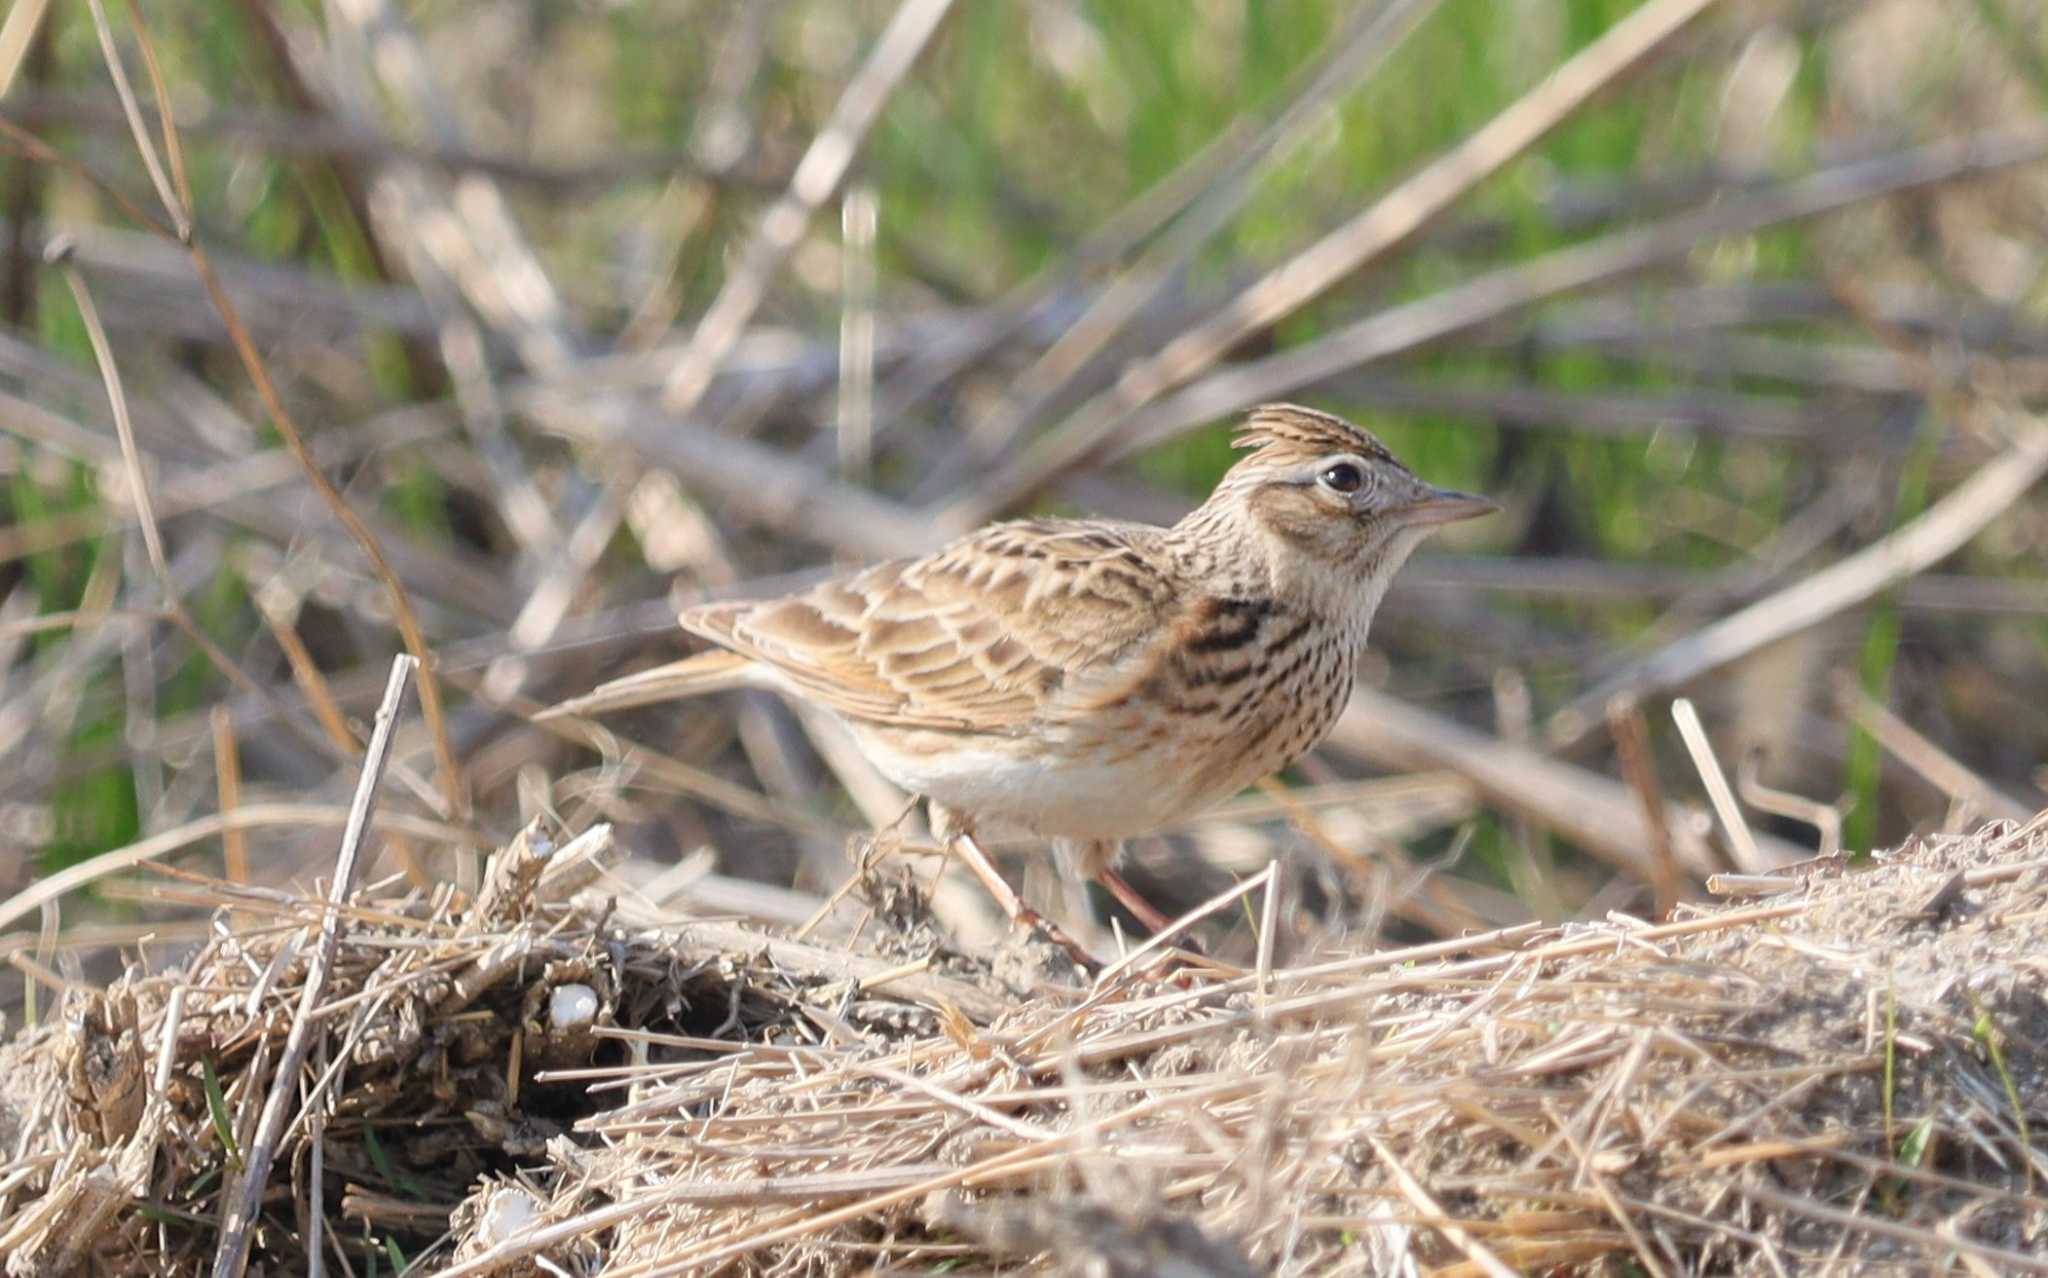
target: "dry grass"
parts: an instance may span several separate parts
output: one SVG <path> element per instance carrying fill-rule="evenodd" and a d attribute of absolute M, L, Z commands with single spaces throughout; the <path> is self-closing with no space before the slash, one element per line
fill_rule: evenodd
<path fill-rule="evenodd" d="M 337 956 L 311 1013 L 295 1016 L 318 943 L 320 903 L 217 881 L 203 886 L 230 906 L 181 966 L 65 994 L 64 1015 L 0 1048 L 0 1243 L 12 1275 L 197 1273 L 211 1261 L 225 1193 L 250 1157 L 256 1112 L 296 1021 L 312 1022 L 312 1050 L 290 1089 L 305 1105 L 277 1145 L 251 1256 L 266 1271 L 303 1272 L 312 1230 L 342 1272 L 360 1272 L 379 1248 L 434 1273 L 932 1272 L 1477 1274 L 1634 1265 L 1647 1274 L 2048 1271 L 2048 816 L 1922 841 L 1857 872 L 1826 861 L 1739 883 L 1756 900 L 1683 909 L 1661 926 L 1622 916 L 1564 928 L 1523 927 L 1399 950 L 1336 950 L 1276 971 L 1156 966 L 1156 950 L 1083 985 L 945 945 L 927 928 L 911 881 L 883 867 L 860 884 L 878 922 L 858 948 L 802 942 L 653 909 L 607 878 L 609 829 L 561 845 L 537 824 L 494 856 L 481 894 L 364 891 L 339 913 Z"/>

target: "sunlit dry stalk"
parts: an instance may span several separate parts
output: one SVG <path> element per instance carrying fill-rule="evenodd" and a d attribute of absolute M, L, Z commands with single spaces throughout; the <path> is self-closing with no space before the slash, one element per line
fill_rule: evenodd
<path fill-rule="evenodd" d="M 2008 421 L 2012 436 L 2006 448 L 1924 510 L 1917 518 L 1853 553 L 1639 659 L 1574 700 L 1551 717 L 1546 734 L 1553 748 L 1584 737 L 1598 708 L 1617 695 L 1645 696 L 1677 687 L 1864 602 L 1954 553 L 2008 510 L 2048 469 L 2048 424 L 2029 417 Z"/>
<path fill-rule="evenodd" d="M 224 706 L 215 705 L 210 716 L 212 729 L 219 812 L 225 817 L 240 807 L 241 785 L 240 755 L 232 718 Z M 222 839 L 225 873 L 230 882 L 245 883 L 251 882 L 246 833 L 237 826 L 223 830 Z"/>
<path fill-rule="evenodd" d="M 1661 922 L 1670 919 L 1677 903 L 1681 874 L 1674 851 L 1668 810 L 1659 780 L 1643 713 L 1634 702 L 1618 697 L 1607 706 L 1608 722 L 1624 777 L 1641 802 L 1649 839 L 1651 882 L 1655 895 L 1655 918 Z"/>
<path fill-rule="evenodd" d="M 2034 810 L 2000 790 L 1865 692 L 1854 679 L 1843 677 L 1834 680 L 1833 694 L 1836 706 L 1880 745 L 1953 801 L 1962 803 L 1990 818 L 2025 822 Z"/>
<path fill-rule="evenodd" d="M 1447 1219 L 1447 1213 L 1379 1137 L 1368 1137 L 1368 1144 L 1390 1172 L 1402 1193 L 1419 1212 L 1438 1220 Z M 1441 1232 L 1467 1255 L 1480 1272 L 1491 1278 L 1515 1278 L 1515 1271 L 1508 1268 L 1494 1252 L 1471 1233 L 1457 1225 L 1448 1223 L 1439 1227 Z"/>
<path fill-rule="evenodd" d="M 4 97 L 13 86 L 14 80 L 25 62 L 40 31 L 49 6 L 49 0 L 20 0 L 11 6 L 4 21 L 0 21 L 0 97 Z"/>
<path fill-rule="evenodd" d="M 662 400 L 665 410 L 682 417 L 694 410 L 766 295 L 773 276 L 800 239 L 816 210 L 838 189 L 864 139 L 891 93 L 931 38 L 953 0 L 903 0 L 866 60 L 835 105 L 834 112 L 803 155 L 784 195 L 767 211 L 727 276 L 726 282 L 697 324 L 685 350 L 666 380 Z"/>
<path fill-rule="evenodd" d="M 138 145 L 138 151 L 161 203 L 173 220 L 173 233 L 180 242 L 188 241 L 191 235 L 190 213 L 191 201 L 181 173 L 179 179 L 180 198 L 174 195 L 156 147 L 150 141 L 135 94 L 119 54 L 102 0 L 88 0 L 89 9 L 105 62 L 131 132 Z M 146 53 L 167 135 L 171 127 L 168 117 L 169 101 L 155 67 L 153 54 Z"/>
<path fill-rule="evenodd" d="M 293 678 L 328 738 L 345 757 L 359 757 L 362 747 L 333 693 L 331 686 L 313 658 L 284 607 L 272 603 L 260 589 L 255 594 L 256 608 L 285 657 Z"/>
<path fill-rule="evenodd" d="M 1818 802 L 1799 795 L 1765 785 L 1761 779 L 1761 766 L 1767 752 L 1763 746 L 1753 743 L 1739 761 L 1736 781 L 1737 791 L 1744 802 L 1754 809 L 1814 826 L 1818 835 L 1817 855 L 1822 859 L 1839 854 L 1842 814 L 1838 805 Z"/>
<path fill-rule="evenodd" d="M 330 804 L 252 801 L 230 814 L 209 814 L 95 856 L 38 879 L 14 897 L 0 903 L 0 929 L 38 910 L 43 902 L 59 898 L 106 877 L 220 836 L 230 828 L 249 830 L 272 828 L 299 830 L 341 827 L 345 821 L 346 809 Z M 439 821 L 389 811 L 377 814 L 375 823 L 378 829 L 392 830 L 426 841 L 458 844 L 466 848 L 481 846 L 474 832 Z"/>

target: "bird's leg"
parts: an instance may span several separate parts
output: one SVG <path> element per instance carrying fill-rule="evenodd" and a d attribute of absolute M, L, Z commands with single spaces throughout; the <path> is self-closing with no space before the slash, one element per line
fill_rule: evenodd
<path fill-rule="evenodd" d="M 1079 900 L 1078 911 L 1081 917 L 1092 919 L 1093 915 L 1086 900 L 1085 883 L 1090 880 L 1100 884 L 1152 936 L 1169 928 L 1174 921 L 1153 905 L 1113 869 L 1124 845 L 1117 840 L 1054 840 L 1054 847 L 1062 875 Z M 1199 952 L 1200 948 L 1188 937 L 1178 943 L 1183 947 Z"/>
<path fill-rule="evenodd" d="M 1110 940 L 1110 934 L 1098 923 L 1095 904 L 1088 889 L 1102 867 L 1111 863 L 1120 847 L 1115 841 L 1087 840 L 1055 837 L 1051 841 L 1056 874 L 1066 898 L 1066 914 L 1064 922 L 1092 944 L 1101 945 Z"/>
<path fill-rule="evenodd" d="M 1148 901 L 1110 866 L 1104 866 L 1094 877 L 1149 933 L 1156 935 L 1169 928 L 1174 922 Z"/>
<path fill-rule="evenodd" d="M 1158 936 L 1173 926 L 1175 920 L 1167 916 L 1148 901 L 1110 866 L 1105 865 L 1095 878 L 1152 936 Z M 1184 932 L 1171 942 L 1171 950 L 1198 959 L 1207 957 L 1206 947 L 1190 933 Z"/>
<path fill-rule="evenodd" d="M 952 847 L 961 860 L 980 880 L 1008 918 L 1016 922 L 1033 913 L 1002 876 L 970 833 L 961 832 L 953 835 L 950 841 Z"/>
<path fill-rule="evenodd" d="M 1092 972 L 1099 968 L 1099 962 L 1083 947 L 1064 931 L 1029 907 L 1001 875 L 970 832 L 959 831 L 952 834 L 948 844 L 982 883 L 1013 924 L 1040 931 L 1062 949 L 1083 969 Z"/>

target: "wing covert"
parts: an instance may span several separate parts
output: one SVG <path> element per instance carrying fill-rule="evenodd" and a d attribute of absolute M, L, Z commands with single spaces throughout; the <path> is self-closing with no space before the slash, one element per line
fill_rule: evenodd
<path fill-rule="evenodd" d="M 773 667 L 799 691 L 847 716 L 898 726 L 1002 732 L 1024 730 L 1127 680 L 1151 642 L 1165 636 L 1176 593 L 1158 530 L 1141 525 L 1035 520 L 992 525 L 923 559 L 886 562 L 779 600 L 709 605 L 684 612 L 683 627 Z"/>

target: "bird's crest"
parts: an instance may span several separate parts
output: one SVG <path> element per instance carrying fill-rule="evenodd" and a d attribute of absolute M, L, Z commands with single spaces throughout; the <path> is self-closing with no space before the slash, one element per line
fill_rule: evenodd
<path fill-rule="evenodd" d="M 1334 452 L 1348 452 L 1373 460 L 1394 460 L 1385 445 L 1368 431 L 1333 415 L 1295 404 L 1266 404 L 1253 409 L 1237 433 L 1232 446 L 1239 448 L 1292 452 L 1319 456 Z"/>

